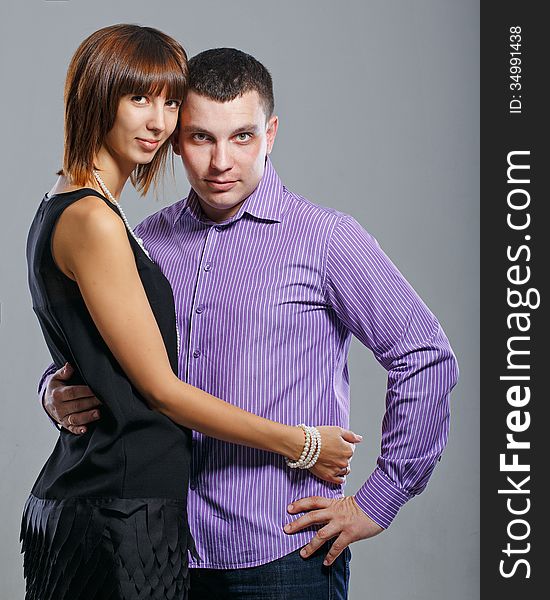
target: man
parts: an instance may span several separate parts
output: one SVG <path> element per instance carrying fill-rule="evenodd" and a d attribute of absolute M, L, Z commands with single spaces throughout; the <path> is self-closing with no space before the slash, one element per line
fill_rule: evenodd
<path fill-rule="evenodd" d="M 257 60 L 235 49 L 206 50 L 190 61 L 190 90 L 181 112 L 173 148 L 182 159 L 192 189 L 188 197 L 146 219 L 135 230 L 172 284 L 181 338 L 179 375 L 191 384 L 253 412 L 281 422 L 349 426 L 349 395 L 346 357 L 352 333 L 372 351 L 389 373 L 381 452 L 376 469 L 354 496 L 342 497 L 342 488 L 316 479 L 308 471 L 280 469 L 269 454 L 195 434 L 188 512 L 202 563 L 192 563 L 191 598 L 296 598 L 312 592 L 320 599 L 347 597 L 349 543 L 376 535 L 389 526 L 402 504 L 423 490 L 446 442 L 449 416 L 448 397 L 457 377 L 457 363 L 439 323 L 370 236 L 352 217 L 313 204 L 284 188 L 268 157 L 277 134 L 278 119 L 273 113 L 272 77 Z M 69 366 L 49 381 L 43 403 L 52 417 L 75 433 L 83 433 L 88 423 L 99 417 L 98 401 L 88 387 L 64 385 L 72 371 Z M 322 525 L 315 535 L 307 528 Z"/>

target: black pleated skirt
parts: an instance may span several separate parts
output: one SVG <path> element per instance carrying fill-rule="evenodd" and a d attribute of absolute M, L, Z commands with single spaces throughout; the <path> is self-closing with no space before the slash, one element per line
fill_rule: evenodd
<path fill-rule="evenodd" d="M 174 499 L 133 499 L 79 498 L 59 500 L 40 499 L 31 494 L 25 505 L 21 531 L 22 551 L 24 555 L 24 573 L 26 581 L 26 600 L 136 600 L 140 599 L 182 600 L 186 599 L 189 582 L 188 571 L 188 551 L 197 556 L 193 541 L 187 526 L 185 501 Z"/>

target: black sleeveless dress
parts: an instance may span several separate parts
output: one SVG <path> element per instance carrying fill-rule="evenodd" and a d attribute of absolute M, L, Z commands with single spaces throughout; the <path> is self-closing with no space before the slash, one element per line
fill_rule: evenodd
<path fill-rule="evenodd" d="M 57 268 L 51 250 L 52 232 L 63 210 L 84 196 L 98 196 L 120 216 L 115 206 L 95 190 L 84 188 L 43 199 L 32 223 L 27 242 L 28 277 L 33 306 L 56 367 L 68 362 L 76 369 L 71 383 L 89 385 L 103 404 L 99 421 L 88 425 L 88 432 L 78 437 L 63 429 L 51 455 L 41 471 L 24 508 L 21 535 L 28 600 L 91 600 L 184 599 L 188 586 L 188 550 L 196 553 L 187 522 L 186 504 L 191 448 L 191 432 L 150 408 L 128 379 L 99 333 L 86 307 L 77 285 Z M 173 371 L 177 373 L 177 340 L 174 305 L 170 284 L 158 268 L 146 255 L 132 236 L 128 234 L 140 277 L 164 341 Z"/>

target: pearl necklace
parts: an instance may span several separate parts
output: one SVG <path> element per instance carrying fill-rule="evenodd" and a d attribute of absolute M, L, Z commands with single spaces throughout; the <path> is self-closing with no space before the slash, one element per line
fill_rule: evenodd
<path fill-rule="evenodd" d="M 142 239 L 137 237 L 134 232 L 130 225 L 128 220 L 120 204 L 115 198 L 109 190 L 97 171 L 93 170 L 93 174 L 98 184 L 103 192 L 112 203 L 114 203 L 118 210 L 128 231 L 149 259 L 151 259 L 148 251 L 144 246 Z"/>
<path fill-rule="evenodd" d="M 97 171 L 93 170 L 93 174 L 98 184 L 107 198 L 116 206 L 127 229 L 131 235 L 138 244 L 148 258 L 153 262 L 148 251 L 145 247 L 142 239 L 137 237 L 132 229 L 126 216 L 119 202 L 115 198 L 109 190 Z M 177 351 L 178 359 L 179 357 L 181 344 L 178 324 L 177 319 L 177 313 L 175 314 L 176 322 Z"/>

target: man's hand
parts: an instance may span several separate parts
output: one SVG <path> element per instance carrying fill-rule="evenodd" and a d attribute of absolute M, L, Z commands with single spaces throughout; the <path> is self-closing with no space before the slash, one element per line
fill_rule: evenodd
<path fill-rule="evenodd" d="M 63 367 L 55 372 L 49 380 L 44 394 L 43 403 L 44 408 L 51 418 L 74 434 L 79 435 L 85 433 L 87 429 L 85 425 L 100 418 L 99 407 L 101 403 L 94 395 L 91 389 L 87 386 L 79 385 L 67 386 L 65 382 L 71 379 L 74 371 L 70 364 L 66 363 Z"/>
<path fill-rule="evenodd" d="M 328 566 L 333 562 L 348 545 L 355 541 L 370 538 L 380 533 L 384 530 L 365 514 L 355 501 L 353 496 L 336 499 L 320 497 L 309 497 L 298 500 L 289 505 L 288 512 L 292 514 L 309 511 L 304 515 L 284 527 L 285 533 L 295 533 L 314 524 L 320 524 L 324 525 L 304 548 L 299 552 L 303 558 L 307 558 L 330 539 L 336 538 L 325 558 L 324 564 Z"/>

